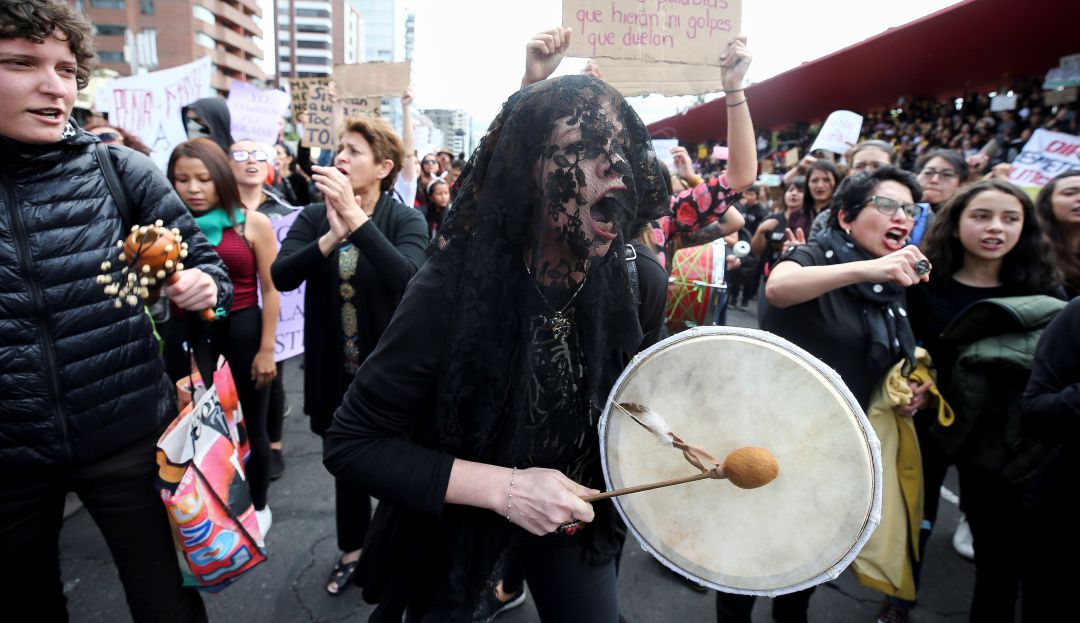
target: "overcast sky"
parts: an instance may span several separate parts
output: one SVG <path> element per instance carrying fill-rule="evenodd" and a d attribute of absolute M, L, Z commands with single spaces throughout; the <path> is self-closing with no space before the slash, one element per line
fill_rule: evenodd
<path fill-rule="evenodd" d="M 405 5 L 415 13 L 414 90 L 417 108 L 465 109 L 482 125 L 490 121 L 508 95 L 518 88 L 524 65 L 524 46 L 534 33 L 557 26 L 561 20 L 561 0 L 405 0 Z M 784 71 L 956 3 L 959 0 L 905 0 L 899 3 L 882 0 L 757 0 L 743 3 L 743 29 L 754 57 L 748 78 L 757 83 Z M 631 100 L 646 124 L 688 108 L 694 98 L 672 98 L 655 95 Z M 578 72 L 585 61 L 567 58 L 558 73 Z M 273 0 L 263 0 L 264 14 L 269 17 Z"/>

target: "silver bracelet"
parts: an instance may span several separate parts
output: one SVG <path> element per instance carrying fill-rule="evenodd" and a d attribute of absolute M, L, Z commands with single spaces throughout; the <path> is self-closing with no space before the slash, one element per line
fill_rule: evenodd
<path fill-rule="evenodd" d="M 512 470 L 511 479 L 509 487 L 509 492 L 507 506 L 507 510 L 506 517 L 507 521 L 511 521 L 512 496 L 513 497 L 512 489 L 514 485 L 516 474 L 517 469 L 515 466 Z"/>

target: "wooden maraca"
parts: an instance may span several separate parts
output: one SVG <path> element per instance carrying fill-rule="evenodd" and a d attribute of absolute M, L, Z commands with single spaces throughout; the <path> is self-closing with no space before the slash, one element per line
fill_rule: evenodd
<path fill-rule="evenodd" d="M 104 285 L 105 295 L 115 297 L 115 305 L 118 309 L 125 302 L 133 308 L 150 297 L 151 289 L 176 282 L 179 278 L 178 272 L 183 270 L 182 260 L 187 257 L 187 243 L 183 242 L 179 229 L 166 229 L 161 220 L 157 220 L 152 226 L 133 226 L 127 239 L 116 242 L 120 252 L 117 258 L 122 265 L 120 278 L 116 283 L 109 274 L 99 275 L 97 282 Z M 208 322 L 217 319 L 214 310 L 207 309 L 200 312 L 200 316 Z M 101 267 L 103 272 L 109 272 L 113 265 L 106 260 Z"/>

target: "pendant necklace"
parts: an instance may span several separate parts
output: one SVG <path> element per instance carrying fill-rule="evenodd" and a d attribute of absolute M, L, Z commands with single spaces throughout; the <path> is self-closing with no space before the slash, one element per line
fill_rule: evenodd
<path fill-rule="evenodd" d="M 582 281 L 567 302 L 560 310 L 556 311 L 547 299 L 533 277 L 528 261 L 523 257 L 523 262 L 527 273 L 541 299 L 550 312 L 550 317 L 543 315 L 544 324 L 552 333 L 553 338 L 557 341 L 564 343 L 572 327 L 572 319 L 566 312 L 583 288 L 588 276 L 587 267 Z"/>

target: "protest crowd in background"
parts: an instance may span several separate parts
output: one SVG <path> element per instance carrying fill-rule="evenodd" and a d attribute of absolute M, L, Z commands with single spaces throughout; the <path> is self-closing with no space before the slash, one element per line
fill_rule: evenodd
<path fill-rule="evenodd" d="M 1080 408 L 1080 160 L 1080 103 L 1045 104 L 1040 76 L 954 99 L 899 98 L 891 110 L 862 110 L 857 140 L 838 150 L 815 149 L 822 120 L 790 119 L 788 127 L 755 128 L 745 76 L 752 57 L 745 37 L 725 38 L 714 62 L 726 99 L 726 134 L 704 144 L 655 143 L 625 97 L 604 80 L 606 59 L 591 60 L 581 75 L 551 77 L 572 44 L 572 28 L 544 29 L 525 44 L 525 74 L 473 154 L 416 145 L 408 69 L 380 66 L 397 91 L 365 91 L 364 65 L 350 66 L 331 77 L 290 81 L 292 93 L 235 82 L 227 101 L 211 92 L 207 61 L 112 83 L 104 110 L 71 109 L 92 65 L 91 25 L 63 0 L 0 0 L 0 327 L 0 403 L 0 594 L 15 620 L 67 621 L 58 543 L 65 495 L 74 491 L 103 530 L 135 621 L 206 621 L 201 590 L 245 592 L 245 573 L 275 555 L 272 507 L 289 493 L 276 483 L 286 472 L 284 360 L 302 355 L 303 414 L 325 446 L 323 489 L 335 508 L 334 556 L 315 561 L 325 595 L 378 603 L 371 620 L 488 621 L 532 598 L 543 621 L 620 621 L 616 585 L 626 527 L 610 501 L 583 501 L 607 487 L 597 449 L 600 406 L 637 354 L 694 325 L 724 325 L 727 309 L 752 310 L 761 329 L 789 341 L 836 372 L 881 439 L 885 490 L 881 523 L 851 567 L 858 580 L 880 594 L 876 622 L 918 621 L 920 577 L 940 560 L 925 556 L 947 472 L 955 468 L 966 521 L 956 547 L 975 562 L 971 620 L 1043 621 L 1072 602 L 1055 558 L 1078 553 L 1065 511 L 1078 469 L 1073 433 Z M 167 90 L 177 83 L 201 85 L 149 135 L 136 132 L 123 96 L 143 82 Z M 777 622 L 814 620 L 814 586 L 777 596 L 769 607 Z M 754 596 L 717 591 L 716 620 L 750 623 Z M 1016 178 L 1056 149 L 1072 160 L 1062 170 Z M 405 124 L 396 129 L 380 116 L 379 102 L 399 97 Z M 705 296 L 689 271 L 705 268 Z"/>

